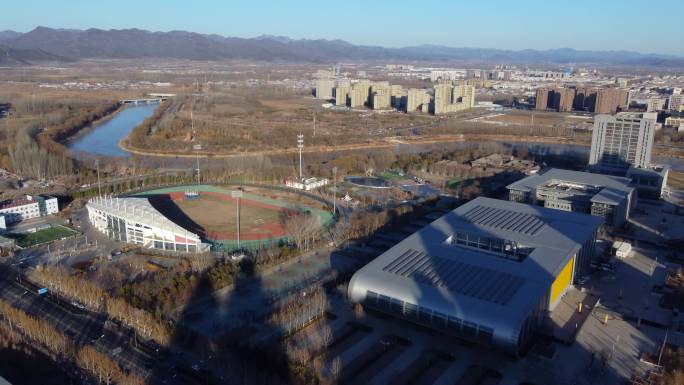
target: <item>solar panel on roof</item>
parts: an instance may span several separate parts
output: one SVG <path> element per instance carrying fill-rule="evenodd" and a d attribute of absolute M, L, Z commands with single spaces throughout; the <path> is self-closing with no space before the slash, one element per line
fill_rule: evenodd
<path fill-rule="evenodd" d="M 545 224 L 543 219 L 535 215 L 498 208 L 477 205 L 461 216 L 466 220 L 474 224 L 490 227 L 503 230 L 516 232 L 531 235 L 535 235 Z"/>
<path fill-rule="evenodd" d="M 501 305 L 506 305 L 524 283 L 524 279 L 515 275 L 440 257 L 434 257 L 412 249 L 408 249 L 384 267 L 383 271 L 401 276 L 425 284 L 438 287 L 445 287 L 455 293 L 472 297 Z"/>

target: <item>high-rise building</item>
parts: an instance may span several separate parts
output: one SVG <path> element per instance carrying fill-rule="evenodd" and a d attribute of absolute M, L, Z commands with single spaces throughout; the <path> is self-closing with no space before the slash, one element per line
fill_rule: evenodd
<path fill-rule="evenodd" d="M 585 87 L 576 87 L 575 97 L 573 103 L 573 108 L 578 111 L 582 111 L 593 112 L 595 109 L 597 91 L 595 88 Z"/>
<path fill-rule="evenodd" d="M 348 98 L 351 91 L 351 87 L 346 85 L 338 85 L 335 89 L 335 102 L 336 106 L 346 106 L 347 104 L 347 98 Z"/>
<path fill-rule="evenodd" d="M 390 85 L 390 93 L 391 99 L 390 101 L 391 107 L 395 108 L 398 110 L 404 110 L 407 102 L 408 95 L 407 91 L 403 86 L 399 85 Z"/>
<path fill-rule="evenodd" d="M 628 105 L 628 93 L 626 90 L 617 88 L 604 88 L 597 91 L 595 107 L 594 113 L 603 114 L 612 114 L 616 113 L 618 109 L 625 109 Z"/>
<path fill-rule="evenodd" d="M 573 110 L 573 104 L 575 97 L 576 93 L 576 89 L 572 88 L 563 88 L 555 91 L 555 94 L 558 94 L 558 101 L 557 106 L 554 102 L 554 107 L 560 112 L 569 112 Z"/>
<path fill-rule="evenodd" d="M 419 109 L 421 109 L 423 103 L 426 96 L 429 104 L 429 95 L 425 89 L 412 88 L 408 90 L 406 108 L 406 112 L 414 112 Z"/>
<path fill-rule="evenodd" d="M 541 110 L 543 111 L 547 109 L 549 105 L 549 96 L 550 90 L 545 88 L 541 88 L 536 90 L 536 104 L 535 109 L 537 110 Z"/>
<path fill-rule="evenodd" d="M 333 99 L 333 90 L 335 86 L 335 80 L 330 78 L 322 78 L 316 80 L 316 99 L 324 99 L 326 100 Z"/>
<path fill-rule="evenodd" d="M 674 94 L 669 97 L 668 106 L 668 110 L 673 112 L 677 112 L 681 111 L 684 104 L 684 94 L 678 93 L 680 94 Z"/>
<path fill-rule="evenodd" d="M 368 103 L 370 92 L 370 82 L 366 80 L 362 80 L 352 86 L 351 97 L 351 107 L 354 108 L 362 107 L 365 105 L 370 104 Z"/>
<path fill-rule="evenodd" d="M 436 114 L 447 113 L 448 105 L 451 104 L 452 96 L 452 87 L 451 83 L 439 83 L 434 86 L 434 113 Z"/>
<path fill-rule="evenodd" d="M 462 103 L 461 109 L 469 109 L 474 107 L 475 95 L 475 91 L 473 86 L 465 85 L 457 85 L 453 87 L 452 98 L 452 104 L 457 104 Z"/>
<path fill-rule="evenodd" d="M 593 170 L 604 173 L 624 175 L 630 167 L 641 168 L 646 168 L 650 166 L 655 130 L 657 113 L 636 113 L 622 112 L 613 116 L 609 115 L 599 115 L 595 117 L 589 164 Z"/>
<path fill-rule="evenodd" d="M 450 83 L 441 83 L 434 86 L 434 113 L 437 114 L 448 113 L 460 111 L 472 108 L 474 105 L 474 100 L 475 88 L 470 85 L 465 85 L 461 84 L 454 86 Z"/>
<path fill-rule="evenodd" d="M 667 100 L 664 98 L 649 98 L 647 101 L 647 112 L 654 112 L 661 111 L 665 109 L 665 105 Z"/>
<path fill-rule="evenodd" d="M 371 87 L 372 104 L 372 108 L 376 110 L 383 109 L 389 109 L 390 107 L 391 101 L 390 86 L 389 82 L 374 82 Z"/>

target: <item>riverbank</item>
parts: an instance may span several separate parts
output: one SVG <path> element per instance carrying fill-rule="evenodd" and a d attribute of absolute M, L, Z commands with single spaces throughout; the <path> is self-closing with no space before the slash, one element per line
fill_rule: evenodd
<path fill-rule="evenodd" d="M 331 146 L 313 146 L 304 148 L 302 153 L 328 153 L 361 150 L 391 148 L 403 145 L 423 145 L 482 141 L 501 142 L 516 142 L 560 144 L 583 146 L 590 147 L 590 142 L 561 137 L 522 136 L 504 135 L 468 135 L 458 134 L 456 135 L 438 135 L 426 137 L 390 137 L 379 141 Z M 247 152 L 215 152 L 199 151 L 199 157 L 224 158 L 237 158 L 245 156 L 257 156 L 284 155 L 297 154 L 300 150 L 294 146 L 289 148 L 262 150 Z M 118 143 L 121 149 L 132 154 L 143 156 L 182 158 L 193 158 L 197 156 L 195 152 L 147 150 L 132 147 L 125 137 Z"/>
<path fill-rule="evenodd" d="M 127 137 L 134 128 L 145 121 L 145 119 L 152 115 L 158 106 L 155 105 L 142 105 L 138 106 L 128 106 L 118 109 L 116 114 L 111 114 L 107 119 L 99 121 L 97 125 L 94 125 L 85 132 L 72 138 L 68 143 L 69 150 L 76 154 L 81 153 L 102 156 L 127 157 L 129 154 L 121 149 L 118 144 L 120 140 Z"/>
<path fill-rule="evenodd" d="M 73 133 L 64 138 L 58 142 L 62 145 L 68 148 L 70 144 L 71 144 L 91 132 L 95 129 L 108 122 L 115 117 L 121 112 L 127 108 L 127 104 L 120 103 L 119 107 L 114 110 L 103 117 L 93 122 L 92 123 L 77 130 Z"/>

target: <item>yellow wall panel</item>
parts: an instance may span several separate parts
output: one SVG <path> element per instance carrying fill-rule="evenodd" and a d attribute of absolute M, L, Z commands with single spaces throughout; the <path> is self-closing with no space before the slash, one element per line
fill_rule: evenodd
<path fill-rule="evenodd" d="M 551 295 L 550 304 L 554 304 L 559 296 L 570 283 L 572 279 L 575 261 L 574 256 L 563 269 L 557 277 L 553 283 L 551 289 Z"/>

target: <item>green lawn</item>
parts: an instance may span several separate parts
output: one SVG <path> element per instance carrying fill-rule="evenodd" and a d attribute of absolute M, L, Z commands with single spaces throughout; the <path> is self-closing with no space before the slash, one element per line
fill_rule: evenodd
<path fill-rule="evenodd" d="M 29 247 L 50 242 L 80 234 L 78 231 L 62 226 L 55 226 L 40 230 L 33 233 L 22 234 L 17 240 L 17 244 L 21 247 Z"/>

